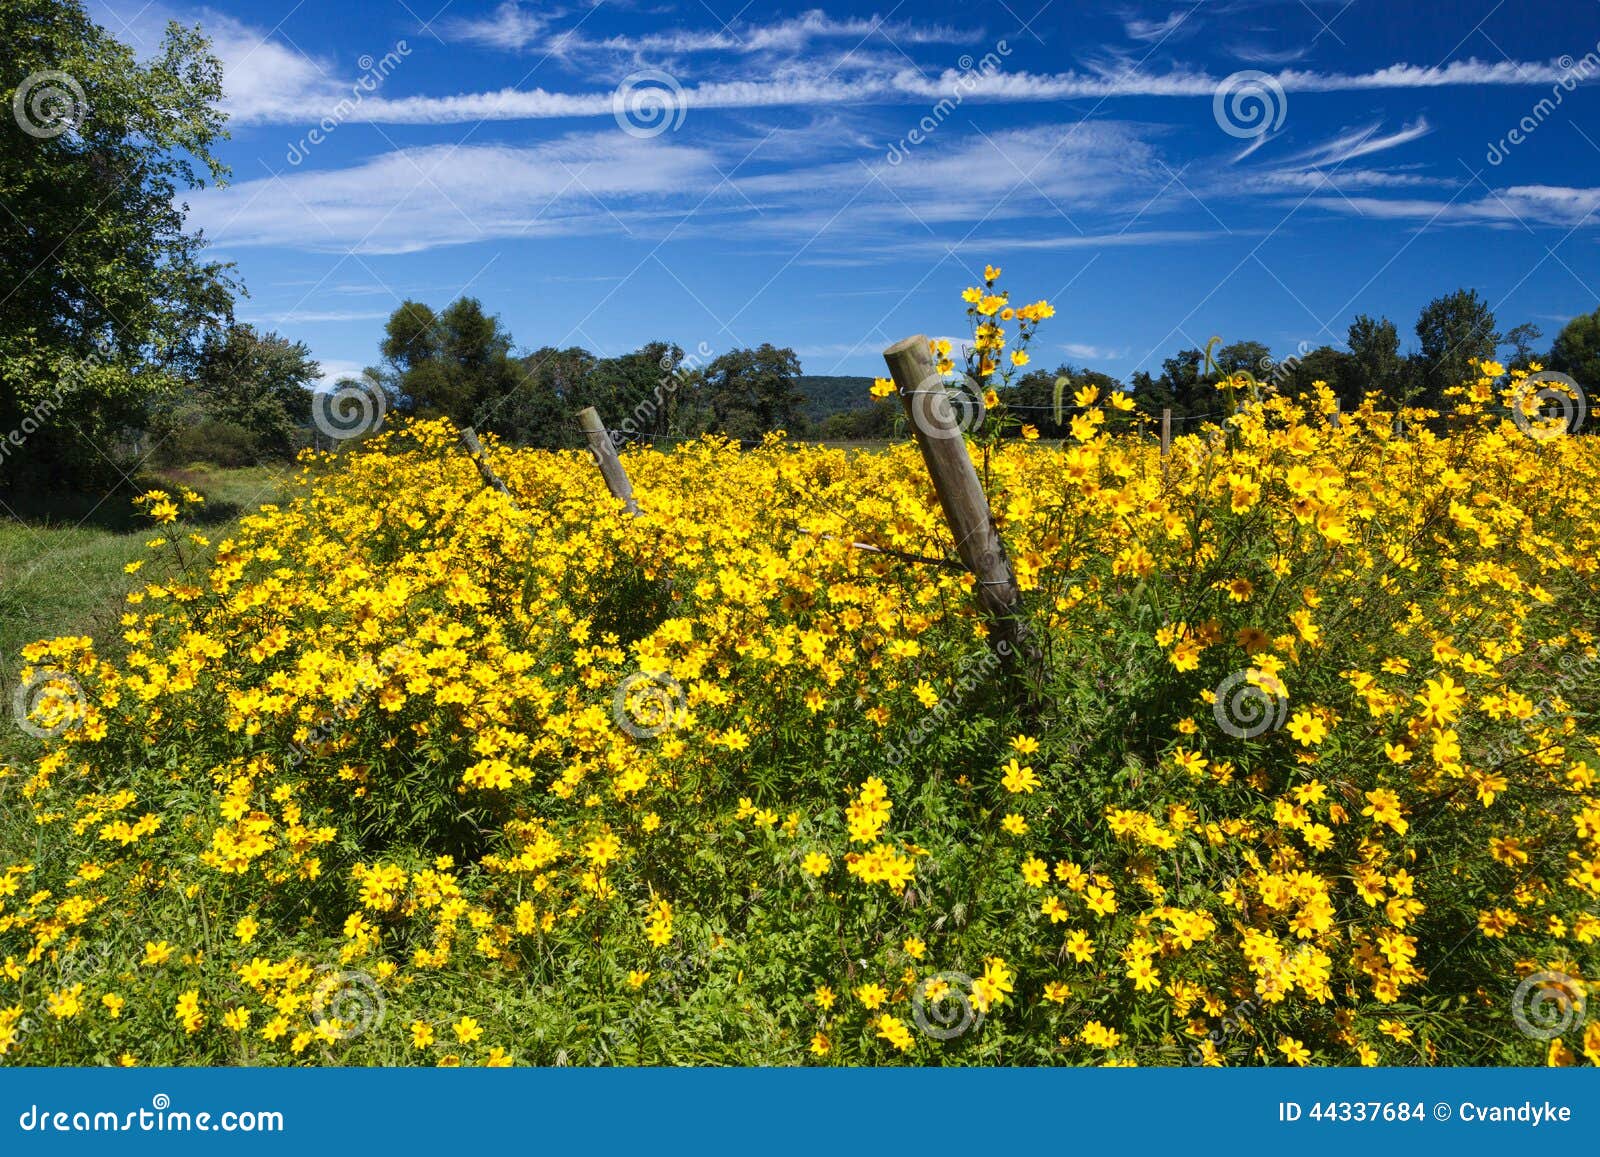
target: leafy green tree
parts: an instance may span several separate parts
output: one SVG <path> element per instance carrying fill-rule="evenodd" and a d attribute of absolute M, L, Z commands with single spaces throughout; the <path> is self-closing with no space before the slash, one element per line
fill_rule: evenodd
<path fill-rule="evenodd" d="M 244 323 L 207 334 L 199 354 L 193 386 L 178 401 L 151 416 L 150 433 L 159 453 L 168 460 L 188 461 L 208 457 L 206 446 L 214 442 L 226 448 L 224 466 L 293 454 L 297 431 L 304 429 L 310 418 L 311 388 L 321 373 L 307 346 L 273 333 L 263 333 Z"/>
<path fill-rule="evenodd" d="M 1395 324 L 1387 318 L 1375 318 L 1361 313 L 1351 324 L 1347 332 L 1347 345 L 1349 352 L 1347 367 L 1352 402 L 1359 402 L 1369 392 L 1381 393 L 1390 404 L 1402 404 L 1408 400 L 1408 383 L 1403 360 L 1399 352 L 1399 336 Z"/>
<path fill-rule="evenodd" d="M 756 438 L 769 431 L 783 429 L 795 433 L 801 432 L 805 422 L 802 410 L 805 400 L 795 384 L 801 375 L 799 359 L 792 349 L 780 348 L 765 343 L 754 349 L 734 349 L 712 361 L 705 371 L 704 387 L 718 430 L 730 436 L 747 439 Z"/>
<path fill-rule="evenodd" d="M 512 356 L 512 339 L 497 317 L 486 313 L 477 298 L 460 298 L 436 314 L 425 304 L 406 300 L 390 315 L 380 349 L 389 367 L 392 388 L 401 412 L 423 417 L 444 416 L 463 426 L 491 419 L 497 404 L 518 387 L 523 375 Z"/>
<path fill-rule="evenodd" d="M 628 439 L 657 437 L 685 433 L 678 417 L 689 414 L 700 381 L 694 364 L 676 344 L 658 340 L 628 354 L 596 361 L 584 385 L 585 404 L 596 406 L 607 424 Z"/>
<path fill-rule="evenodd" d="M 1214 364 L 1224 375 L 1244 371 L 1261 378 L 1269 374 L 1274 363 L 1270 349 L 1261 343 L 1253 341 L 1242 341 L 1219 348 L 1213 357 Z"/>
<path fill-rule="evenodd" d="M 1292 362 L 1287 359 L 1281 364 L 1288 369 L 1288 374 L 1280 374 L 1280 391 L 1292 394 L 1310 391 L 1317 381 L 1325 382 L 1345 406 L 1352 406 L 1360 401 L 1361 391 L 1353 383 L 1357 373 L 1353 356 L 1330 345 L 1324 345 L 1296 356 Z"/>
<path fill-rule="evenodd" d="M 1525 322 L 1514 327 L 1505 334 L 1502 340 L 1504 344 L 1512 347 L 1513 353 L 1507 368 L 1518 369 L 1526 369 L 1532 362 L 1540 360 L 1534 349 L 1534 344 L 1542 338 L 1543 334 L 1542 328 L 1535 323 Z"/>
<path fill-rule="evenodd" d="M 204 238 L 185 232 L 184 191 L 223 180 L 228 172 L 211 150 L 224 133 L 221 66 L 201 32 L 172 24 L 144 62 L 89 18 L 79 0 L 6 0 L 0 7 L 0 90 L 4 120 L 0 128 L 0 283 L 0 438 L 26 425 L 34 427 L 23 450 L 0 459 L 0 484 L 101 485 L 116 476 L 105 456 L 122 429 L 142 423 L 147 402 L 172 394 L 194 367 L 205 333 L 230 321 L 234 285 L 227 265 L 203 260 Z"/>
<path fill-rule="evenodd" d="M 1423 310 L 1415 327 L 1420 346 L 1419 356 L 1424 375 L 1423 384 L 1426 400 L 1431 404 L 1442 400 L 1444 390 L 1461 384 L 1474 376 L 1470 361 L 1492 359 L 1501 341 L 1493 311 L 1475 290 L 1462 289 L 1433 300 Z"/>
<path fill-rule="evenodd" d="M 385 326 L 385 333 L 380 345 L 380 352 L 387 363 L 400 375 L 416 366 L 437 358 L 442 350 L 438 331 L 439 319 L 434 310 L 424 303 L 408 299 L 393 311 Z"/>
<path fill-rule="evenodd" d="M 1200 415 L 1217 408 L 1218 395 L 1211 380 L 1201 380 L 1205 357 L 1203 350 L 1191 348 L 1163 360 L 1161 377 L 1153 379 L 1146 373 L 1137 373 L 1131 381 L 1135 400 L 1140 409 L 1158 419 L 1163 409 L 1172 409 L 1175 433 L 1183 432 L 1184 419 L 1192 415 Z"/>
<path fill-rule="evenodd" d="M 1600 307 L 1593 312 L 1573 318 L 1563 328 L 1554 341 L 1545 367 L 1569 375 L 1596 400 L 1593 404 L 1600 405 Z"/>
<path fill-rule="evenodd" d="M 510 390 L 483 407 L 479 427 L 521 445 L 550 449 L 579 447 L 584 443 L 573 414 L 586 403 L 586 383 L 597 359 L 587 349 L 544 347 L 515 360 L 515 383 Z"/>
<path fill-rule="evenodd" d="M 1122 388 L 1119 380 L 1102 372 L 1064 363 L 1053 371 L 1033 370 L 1017 378 L 1012 386 L 999 392 L 1001 399 L 1021 422 L 1035 426 L 1044 438 L 1060 438 L 1068 436 L 1071 418 L 1078 412 L 1073 407 L 1073 397 L 1082 387 L 1093 386 L 1099 390 L 1102 403 L 1107 393 Z M 1056 381 L 1062 378 L 1068 379 L 1062 393 L 1062 423 L 1055 422 Z M 1106 410 L 1109 419 L 1116 419 L 1117 411 Z"/>

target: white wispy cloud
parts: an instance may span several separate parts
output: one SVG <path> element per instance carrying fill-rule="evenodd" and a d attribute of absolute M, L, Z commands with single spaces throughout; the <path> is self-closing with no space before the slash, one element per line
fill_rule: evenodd
<path fill-rule="evenodd" d="M 1191 15 L 1193 10 L 1186 11 L 1173 11 L 1164 20 L 1151 20 L 1139 18 L 1131 18 L 1124 21 L 1124 29 L 1127 36 L 1131 39 L 1143 42 L 1158 41 L 1168 38 L 1183 26 Z"/>
<path fill-rule="evenodd" d="M 1074 71 L 1046 74 L 1002 70 L 979 76 L 950 69 L 932 78 L 913 68 L 840 76 L 821 66 L 788 68 L 763 79 L 712 82 L 682 87 L 680 98 L 687 110 L 936 102 L 960 91 L 964 101 L 1032 103 L 1084 98 L 1157 97 L 1212 97 L 1220 81 L 1205 71 L 1179 67 L 1157 76 L 1131 71 L 1108 76 Z M 363 101 L 346 119 L 379 123 L 430 124 L 613 115 L 613 91 L 561 92 L 507 88 L 445 96 L 377 97 Z M 1274 76 L 1285 92 L 1321 93 L 1476 86 L 1535 86 L 1553 83 L 1563 74 L 1556 62 L 1485 62 L 1471 59 L 1434 67 L 1399 64 L 1362 74 L 1325 73 L 1288 69 Z M 309 120 L 305 109 L 280 119 Z"/>
<path fill-rule="evenodd" d="M 934 238 L 906 243 L 914 248 L 921 247 L 934 251 L 948 250 L 973 252 L 1002 259 L 1009 253 L 1023 251 L 1038 251 L 1098 249 L 1205 242 L 1229 235 L 1220 229 L 1204 230 L 1134 229 L 1093 233 L 1070 233 L 1012 238 L 988 235 L 963 238 Z"/>
<path fill-rule="evenodd" d="M 1283 163 L 1286 167 L 1315 168 L 1327 166 L 1340 166 L 1353 159 L 1396 148 L 1429 134 L 1433 129 L 1425 116 L 1392 133 L 1379 134 L 1381 124 L 1376 122 L 1361 128 L 1346 130 L 1334 138 L 1285 159 Z"/>
<path fill-rule="evenodd" d="M 1353 197 L 1314 198 L 1315 203 L 1336 211 L 1381 219 L 1433 221 L 1446 224 L 1537 225 L 1571 229 L 1600 226 L 1600 187 L 1577 187 L 1529 185 L 1503 188 L 1471 200 L 1442 201 L 1434 199 L 1392 199 Z"/>
<path fill-rule="evenodd" d="M 1276 193 L 1284 190 L 1341 192 L 1353 190 L 1388 188 L 1455 187 L 1459 182 L 1452 177 L 1430 177 L 1405 167 L 1347 167 L 1354 160 L 1401 147 L 1430 133 L 1432 127 L 1424 116 L 1393 132 L 1383 133 L 1381 121 L 1345 131 L 1265 167 L 1247 167 L 1216 186 L 1215 193 Z M 1236 162 L 1256 150 L 1252 149 L 1232 159 Z"/>
<path fill-rule="evenodd" d="M 340 359 L 319 359 L 320 370 L 319 385 L 324 388 L 330 388 L 341 379 L 348 378 L 360 379 L 366 367 L 365 363 Z"/>
<path fill-rule="evenodd" d="M 204 191 L 191 198 L 194 219 L 219 243 L 226 246 L 279 245 L 305 249 L 367 253 L 408 253 L 448 244 L 596 230 L 626 232 L 632 219 L 648 220 L 667 211 L 666 199 L 687 189 L 709 188 L 716 178 L 710 152 L 686 145 L 639 141 L 618 132 L 589 135 L 574 135 L 527 147 L 475 146 L 429 146 L 396 150 L 350 168 L 320 172 L 297 172 Z"/>
<path fill-rule="evenodd" d="M 486 16 L 469 19 L 458 19 L 444 23 L 441 29 L 454 40 L 510 51 L 520 51 L 543 39 L 550 26 L 550 16 L 511 0 L 507 0 Z"/>
<path fill-rule="evenodd" d="M 1071 357 L 1093 360 L 1111 360 L 1123 358 L 1128 354 L 1126 350 L 1084 343 L 1069 342 L 1060 344 L 1059 348 Z"/>
<path fill-rule="evenodd" d="M 369 320 L 387 317 L 388 312 L 371 310 L 361 311 L 317 310 L 295 309 L 286 312 L 258 315 L 244 318 L 248 321 L 273 325 L 290 325 L 340 323 Z"/>
<path fill-rule="evenodd" d="M 878 16 L 838 19 L 816 10 L 765 24 L 740 20 L 719 28 L 676 28 L 666 31 L 593 37 L 584 33 L 581 22 L 561 31 L 553 26 L 560 12 L 541 12 L 513 0 L 506 0 L 490 16 L 445 22 L 443 31 L 457 40 L 510 51 L 534 51 L 567 57 L 588 53 L 653 54 L 659 56 L 723 53 L 728 54 L 799 53 L 818 42 L 837 40 L 860 41 L 881 33 L 896 44 L 967 44 L 982 40 L 982 30 L 960 30 L 944 25 L 894 21 Z"/>

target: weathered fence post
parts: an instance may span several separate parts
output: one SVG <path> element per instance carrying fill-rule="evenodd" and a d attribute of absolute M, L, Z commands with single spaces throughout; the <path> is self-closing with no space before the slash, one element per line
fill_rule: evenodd
<path fill-rule="evenodd" d="M 1021 616 L 1021 593 L 965 442 L 964 434 L 946 397 L 943 377 L 938 371 L 926 337 L 919 335 L 899 341 L 884 351 L 886 363 L 903 402 L 912 429 L 944 513 L 954 535 L 959 558 L 977 580 L 979 607 L 992 624 L 991 646 L 1008 665 L 1025 650 L 1033 651 Z"/>
<path fill-rule="evenodd" d="M 503 494 L 510 495 L 508 487 L 489 465 L 482 445 L 472 427 L 464 427 L 459 434 L 459 440 L 472 458 L 479 471 L 484 483 Z"/>
<path fill-rule="evenodd" d="M 1160 452 L 1163 459 L 1169 456 L 1171 449 L 1171 408 L 1163 408 L 1161 418 L 1161 445 Z"/>
<path fill-rule="evenodd" d="M 577 416 L 581 428 L 586 436 L 590 450 L 597 463 L 609 491 L 616 498 L 622 500 L 629 514 L 637 516 L 641 513 L 633 495 L 632 485 L 617 454 L 609 434 L 595 407 L 587 407 L 579 412 Z"/>

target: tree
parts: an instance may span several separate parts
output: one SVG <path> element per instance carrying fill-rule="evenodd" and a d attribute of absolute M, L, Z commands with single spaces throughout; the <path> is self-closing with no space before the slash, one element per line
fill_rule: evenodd
<path fill-rule="evenodd" d="M 1213 358 L 1215 366 L 1224 375 L 1245 371 L 1259 378 L 1269 375 L 1274 364 L 1269 347 L 1254 341 L 1241 341 L 1218 349 Z"/>
<path fill-rule="evenodd" d="M 518 444 L 547 449 L 574 448 L 584 444 L 573 415 L 584 403 L 585 385 L 597 359 L 587 349 L 544 347 L 514 361 L 515 386 L 493 402 L 492 412 L 482 413 L 482 428 Z"/>
<path fill-rule="evenodd" d="M 585 404 L 597 407 L 604 420 L 626 438 L 650 438 L 683 432 L 676 418 L 689 409 L 689 402 L 698 385 L 698 376 L 679 345 L 657 340 L 632 353 L 596 361 L 584 385 Z"/>
<path fill-rule="evenodd" d="M 1476 376 L 1470 364 L 1472 359 L 1492 360 L 1501 341 L 1492 310 L 1475 290 L 1461 289 L 1451 294 L 1434 299 L 1421 313 L 1415 329 L 1420 343 L 1420 359 L 1425 375 L 1424 384 L 1429 404 L 1436 404 L 1442 399 L 1444 390 L 1460 385 Z"/>
<path fill-rule="evenodd" d="M 152 417 L 151 434 L 169 460 L 186 461 L 208 457 L 227 457 L 218 464 L 234 465 L 293 454 L 296 432 L 309 422 L 313 387 L 321 372 L 306 346 L 273 333 L 260 333 L 248 324 L 237 324 L 206 336 L 199 354 L 193 387 L 177 403 Z M 208 455 L 207 446 L 214 443 L 226 451 Z"/>
<path fill-rule="evenodd" d="M 88 18 L 79 0 L 7 0 L 0 8 L 0 92 L 5 105 L 0 171 L 0 284 L 7 296 L 0 314 L 0 433 L 32 425 L 25 452 L 0 460 L 0 486 L 25 481 L 93 486 L 115 475 L 104 455 L 121 429 L 141 422 L 147 402 L 170 394 L 193 368 L 206 332 L 230 322 L 234 284 L 227 265 L 203 261 L 204 238 L 186 232 L 182 191 L 223 180 L 228 172 L 211 150 L 223 133 L 221 66 L 200 31 L 169 24 L 161 43 L 144 63 Z M 52 420 L 60 411 L 71 411 L 71 422 Z"/>
<path fill-rule="evenodd" d="M 1347 332 L 1349 359 L 1347 365 L 1352 403 L 1358 402 L 1370 392 L 1379 392 L 1392 404 L 1403 404 L 1408 400 L 1404 364 L 1399 352 L 1399 339 L 1396 325 L 1387 318 L 1374 318 L 1361 313 L 1351 324 Z"/>
<path fill-rule="evenodd" d="M 1287 359 L 1283 364 L 1290 367 L 1286 376 L 1280 380 L 1280 390 L 1291 395 L 1310 391 L 1317 381 L 1325 382 L 1344 405 L 1353 406 L 1359 402 L 1362 391 L 1353 384 L 1356 373 L 1353 356 L 1330 345 L 1323 345 L 1300 355 L 1291 364 Z"/>
<path fill-rule="evenodd" d="M 999 390 L 1001 400 L 1016 410 L 1016 416 L 1021 422 L 1032 425 L 1046 438 L 1061 438 L 1069 435 L 1071 418 L 1080 411 L 1074 409 L 1073 397 L 1083 387 L 1095 387 L 1099 392 L 1099 401 L 1109 420 L 1116 421 L 1120 413 L 1103 406 L 1106 395 L 1123 387 L 1118 379 L 1099 371 L 1063 363 L 1053 371 L 1033 370 L 1019 377 L 1010 388 Z M 1066 378 L 1067 382 L 1062 391 L 1062 423 L 1055 422 L 1056 380 Z"/>
<path fill-rule="evenodd" d="M 479 424 L 488 428 L 496 406 L 519 385 L 523 376 L 511 356 L 512 340 L 496 316 L 487 314 L 476 298 L 460 298 L 437 314 L 425 304 L 406 300 L 389 316 L 380 349 L 389 367 L 392 387 L 402 412 L 423 417 L 446 416 L 460 426 Z"/>
<path fill-rule="evenodd" d="M 1513 347 L 1513 356 L 1508 365 L 1511 369 L 1526 369 L 1528 365 L 1534 361 L 1539 360 L 1533 349 L 1534 344 L 1543 336 L 1542 328 L 1535 323 L 1525 322 L 1514 327 L 1503 336 L 1502 343 Z"/>
<path fill-rule="evenodd" d="M 795 385 L 801 374 L 799 359 L 792 349 L 780 348 L 765 343 L 756 349 L 736 349 L 720 356 L 707 367 L 704 377 L 704 387 L 718 430 L 730 436 L 746 439 L 757 438 L 769 431 L 780 429 L 799 431 L 804 423 L 802 408 L 805 400 Z"/>
<path fill-rule="evenodd" d="M 1142 411 L 1158 418 L 1163 409 L 1171 409 L 1175 420 L 1208 412 L 1216 403 L 1218 396 L 1211 382 L 1202 383 L 1204 350 L 1190 348 L 1163 360 L 1161 377 L 1153 379 L 1145 372 L 1136 373 L 1131 382 L 1136 403 Z M 1176 421 L 1175 432 L 1182 432 L 1182 421 Z"/>
<path fill-rule="evenodd" d="M 1545 368 L 1567 374 L 1592 395 L 1600 392 L 1600 307 L 1593 312 L 1575 317 L 1566 324 L 1555 339 Z"/>

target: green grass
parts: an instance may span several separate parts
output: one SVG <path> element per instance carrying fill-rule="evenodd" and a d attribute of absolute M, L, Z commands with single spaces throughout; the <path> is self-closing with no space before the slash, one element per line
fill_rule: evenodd
<path fill-rule="evenodd" d="M 140 580 L 124 572 L 126 563 L 149 555 L 145 543 L 155 532 L 132 508 L 130 491 L 101 500 L 79 496 L 25 496 L 0 500 L 0 713 L 0 754 L 10 751 L 19 737 L 10 718 L 12 693 L 21 667 L 20 648 L 36 639 L 86 633 L 114 652 L 124 595 Z M 231 469 L 201 467 L 157 472 L 139 480 L 147 486 L 188 486 L 206 497 L 207 533 L 214 539 L 226 534 L 228 525 L 265 502 L 281 499 L 292 477 L 292 466 L 279 465 Z"/>

